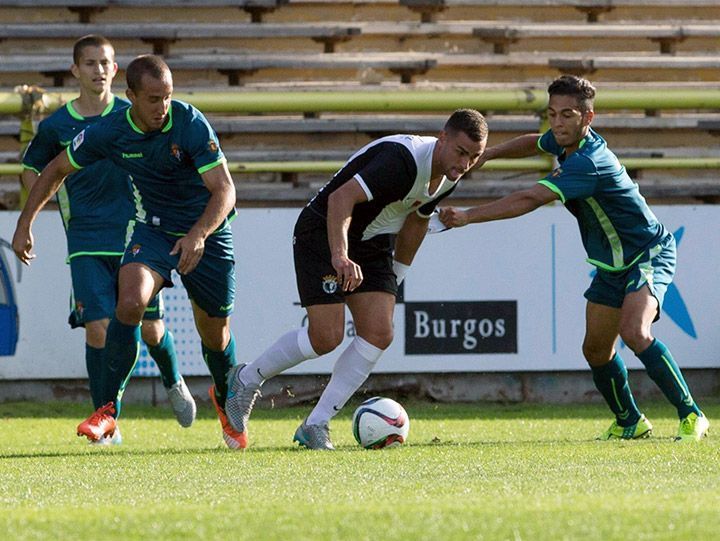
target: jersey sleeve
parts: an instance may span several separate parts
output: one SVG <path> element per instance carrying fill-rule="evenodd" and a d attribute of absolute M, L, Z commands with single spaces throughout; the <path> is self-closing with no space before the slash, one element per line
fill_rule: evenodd
<path fill-rule="evenodd" d="M 403 199 L 411 189 L 414 184 L 417 173 L 417 169 L 409 152 L 403 145 L 389 145 L 370 160 L 355 176 L 360 182 L 367 195 L 369 200 L 387 204 Z"/>
<path fill-rule="evenodd" d="M 580 155 L 571 155 L 562 165 L 554 170 L 538 182 L 557 194 L 563 203 L 572 199 L 583 199 L 592 196 L 596 190 L 598 179 L 598 175 L 591 161 L 585 157 Z"/>
<path fill-rule="evenodd" d="M 220 146 L 218 138 L 215 132 L 203 114 L 199 111 L 193 108 L 193 114 L 189 116 L 189 121 L 185 131 L 186 137 L 186 150 L 199 174 L 202 174 L 226 161 Z"/>
<path fill-rule="evenodd" d="M 76 169 L 80 169 L 105 158 L 108 154 L 111 147 L 110 142 L 106 140 L 108 132 L 101 129 L 100 122 L 87 127 L 75 136 L 75 137 L 67 148 L 68 157 L 71 163 Z"/>
<path fill-rule="evenodd" d="M 38 127 L 38 131 L 25 150 L 22 161 L 22 165 L 24 169 L 30 169 L 39 174 L 51 160 L 55 158 L 62 150 L 63 147 L 59 144 L 58 138 L 53 129 L 49 128 L 43 120 Z"/>
<path fill-rule="evenodd" d="M 448 196 L 456 190 L 457 184 L 454 185 L 454 186 L 429 202 L 425 204 L 418 208 L 416 212 L 420 217 L 425 218 L 430 218 L 439 203 Z"/>
<path fill-rule="evenodd" d="M 545 153 L 557 156 L 561 156 L 564 152 L 564 148 L 559 145 L 556 140 L 554 136 L 550 130 L 547 130 L 538 140 L 537 145 L 540 150 Z"/>

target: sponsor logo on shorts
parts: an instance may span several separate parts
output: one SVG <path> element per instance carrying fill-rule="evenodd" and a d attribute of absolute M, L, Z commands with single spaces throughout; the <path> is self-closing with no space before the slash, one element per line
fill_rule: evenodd
<path fill-rule="evenodd" d="M 324 293 L 330 294 L 334 294 L 337 290 L 338 284 L 337 280 L 337 276 L 333 275 L 327 275 L 322 278 L 323 283 L 322 285 Z"/>
<path fill-rule="evenodd" d="M 141 250 L 141 246 L 140 244 L 136 244 L 132 246 L 131 251 L 131 252 L 133 256 L 137 256 L 140 252 Z"/>

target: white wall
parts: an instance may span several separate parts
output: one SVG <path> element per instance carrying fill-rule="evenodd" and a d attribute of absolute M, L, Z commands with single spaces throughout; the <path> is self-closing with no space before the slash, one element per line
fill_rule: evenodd
<path fill-rule="evenodd" d="M 395 315 L 396 339 L 377 366 L 378 372 L 571 370 L 586 368 L 579 351 L 584 329 L 584 291 L 590 281 L 592 268 L 587 264 L 573 217 L 559 205 L 514 220 L 473 226 L 428 236 L 405 282 L 405 304 L 398 305 Z M 14 276 L 20 316 L 20 336 L 15 356 L 0 357 L 0 379 L 71 378 L 85 376 L 83 332 L 67 326 L 70 279 L 65 261 L 65 239 L 57 212 L 42 212 L 34 229 L 38 257 L 23 273 L 19 283 L 12 254 L 5 252 Z M 298 209 L 241 209 L 234 223 L 238 288 L 232 323 L 240 362 L 250 361 L 285 331 L 303 324 L 304 310 L 299 307 L 292 262 L 291 235 Z M 659 206 L 653 210 L 672 232 L 683 232 L 678 245 L 678 272 L 660 321 L 654 325 L 655 334 L 668 344 L 682 367 L 720 367 L 720 337 L 716 316 L 720 295 L 714 276 L 720 265 L 720 206 Z M 206 374 L 184 289 L 176 287 L 165 291 L 167 324 L 175 334 L 183 374 Z M 296 367 L 294 373 L 321 373 L 330 371 L 337 354 L 331 354 Z M 0 237 L 11 240 L 18 212 L 1 212 Z M 136 369 L 142 376 L 156 373 L 144 350 Z M 626 347 L 619 351 L 630 367 L 642 367 Z M 512 337 L 513 313 L 517 312 L 516 337 Z"/>

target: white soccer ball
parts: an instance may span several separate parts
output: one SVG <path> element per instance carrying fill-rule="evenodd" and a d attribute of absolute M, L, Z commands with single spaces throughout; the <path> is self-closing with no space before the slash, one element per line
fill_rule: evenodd
<path fill-rule="evenodd" d="M 391 399 L 382 397 L 373 397 L 362 403 L 354 413 L 352 421 L 353 434 L 357 442 L 366 449 L 378 449 L 401 445 L 407 440 L 410 422 L 405 409 L 397 402 Z"/>

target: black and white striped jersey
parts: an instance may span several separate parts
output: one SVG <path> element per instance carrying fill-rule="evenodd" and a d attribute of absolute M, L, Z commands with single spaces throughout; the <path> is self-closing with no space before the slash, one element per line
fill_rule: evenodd
<path fill-rule="evenodd" d="M 368 200 L 354 207 L 348 237 L 355 240 L 367 240 L 381 234 L 396 234 L 402 227 L 407 216 L 415 210 L 422 217 L 429 217 L 439 202 L 454 190 L 458 182 L 444 177 L 433 194 L 429 193 L 433 151 L 437 141 L 436 137 L 409 135 L 392 135 L 375 140 L 356 152 L 308 204 L 312 210 L 323 217 L 327 217 L 327 204 L 329 195 L 344 184 L 354 178 L 366 193 Z"/>

